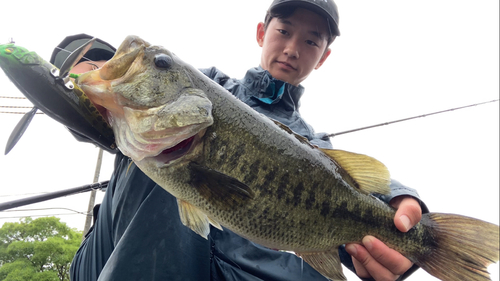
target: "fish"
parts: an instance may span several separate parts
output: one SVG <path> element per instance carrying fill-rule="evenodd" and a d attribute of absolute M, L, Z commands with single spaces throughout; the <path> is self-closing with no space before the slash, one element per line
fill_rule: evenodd
<path fill-rule="evenodd" d="M 114 57 L 100 69 L 81 74 L 75 82 L 107 119 L 114 133 L 117 145 L 123 154 L 129 156 L 142 171 L 169 193 L 177 197 L 181 223 L 207 239 L 210 225 L 220 229 L 227 228 L 243 237 L 266 247 L 294 252 L 321 274 L 332 280 L 345 280 L 338 252 L 340 246 L 349 243 L 360 243 L 365 235 L 372 235 L 399 252 L 430 274 L 442 280 L 490 280 L 486 266 L 499 260 L 499 226 L 477 219 L 454 214 L 430 213 L 423 214 L 421 221 L 406 233 L 398 231 L 394 224 L 395 209 L 375 197 L 374 193 L 389 194 L 390 172 L 380 161 L 365 155 L 341 150 L 323 149 L 313 145 L 304 137 L 296 134 L 286 126 L 253 110 L 196 69 L 162 46 L 153 45 L 137 36 L 128 36 L 119 47 Z"/>

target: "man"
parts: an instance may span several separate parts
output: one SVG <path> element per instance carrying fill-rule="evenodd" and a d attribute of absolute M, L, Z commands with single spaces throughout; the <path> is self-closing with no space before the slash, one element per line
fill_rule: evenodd
<path fill-rule="evenodd" d="M 153 182 L 134 165 L 129 158 L 118 152 L 115 163 L 115 171 L 111 179 L 93 230 L 89 233 L 75 257 L 71 269 L 72 280 L 172 280 L 327 280 L 294 255 L 265 248 L 242 238 L 226 229 L 222 231 L 212 228 L 207 241 L 180 223 L 175 198 Z M 256 38 L 262 52 L 260 66 L 249 70 L 243 80 L 232 79 L 215 68 L 205 69 L 201 71 L 225 88 L 238 98 L 256 110 L 287 125 L 297 133 L 307 137 L 312 144 L 331 149 L 331 144 L 325 134 L 316 134 L 310 125 L 304 122 L 298 111 L 299 101 L 305 89 L 300 85 L 314 69 L 319 69 L 332 52 L 328 47 L 338 35 L 338 13 L 333 1 L 318 1 L 308 0 L 296 1 L 274 0 L 263 23 L 258 23 Z M 412 267 L 412 263 L 373 237 L 365 237 L 363 245 L 349 245 L 345 248 L 352 258 L 342 248 L 340 252 L 344 264 L 355 269 L 359 277 L 389 280 L 396 280 Z M 393 181 L 393 194 L 380 198 L 398 208 L 395 218 L 397 228 L 405 232 L 420 220 L 421 209 L 416 192 Z M 99 66 L 110 57 L 105 56 L 94 62 L 83 62 L 73 69 L 74 73 L 89 71 Z M 56 61 L 59 51 L 55 49 L 52 62 Z"/>

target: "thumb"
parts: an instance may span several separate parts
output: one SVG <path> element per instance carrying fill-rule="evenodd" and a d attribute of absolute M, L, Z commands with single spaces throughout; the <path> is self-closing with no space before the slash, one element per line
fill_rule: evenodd
<path fill-rule="evenodd" d="M 422 211 L 419 202 L 414 198 L 410 196 L 399 196 L 401 197 L 396 197 L 391 200 L 390 204 L 397 209 L 394 219 L 394 222 L 397 229 L 403 232 L 406 232 L 412 228 L 416 224 L 421 220 L 422 215 Z"/>

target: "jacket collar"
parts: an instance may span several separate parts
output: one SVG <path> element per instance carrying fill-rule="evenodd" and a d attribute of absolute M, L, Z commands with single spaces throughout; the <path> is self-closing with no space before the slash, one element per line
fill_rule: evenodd
<path fill-rule="evenodd" d="M 242 84 L 249 89 L 251 89 L 250 94 L 252 97 L 266 104 L 281 104 L 287 110 L 298 110 L 300 105 L 300 100 L 305 90 L 303 86 L 295 86 L 277 79 L 273 78 L 269 72 L 258 66 L 247 71 L 246 75 L 242 81 Z"/>

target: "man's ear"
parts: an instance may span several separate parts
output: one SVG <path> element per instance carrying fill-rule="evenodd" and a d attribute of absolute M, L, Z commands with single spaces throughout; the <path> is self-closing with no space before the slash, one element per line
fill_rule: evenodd
<path fill-rule="evenodd" d="M 326 60 L 331 53 L 331 49 L 329 48 L 327 48 L 324 53 L 322 57 L 318 63 L 315 68 L 316 70 L 319 69 Z"/>
<path fill-rule="evenodd" d="M 265 27 L 263 22 L 260 22 L 257 27 L 256 40 L 260 47 L 264 46 L 263 45 L 265 33 Z"/>

